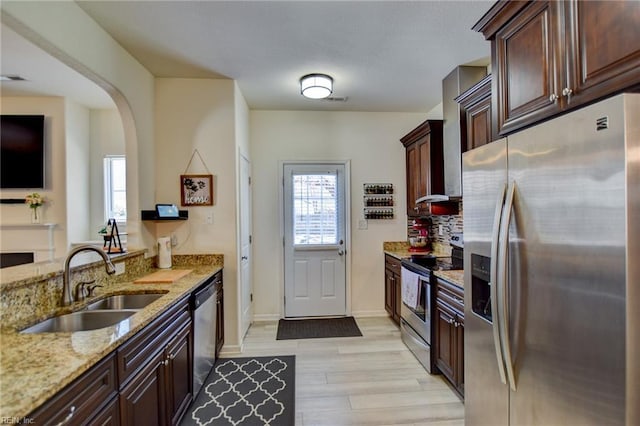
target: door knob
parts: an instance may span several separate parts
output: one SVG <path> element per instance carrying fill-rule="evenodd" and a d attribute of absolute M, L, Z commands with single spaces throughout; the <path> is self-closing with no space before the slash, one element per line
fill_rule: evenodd
<path fill-rule="evenodd" d="M 343 256 L 344 252 L 344 251 L 340 249 L 339 251 L 338 249 L 338 254 L 339 256 Z"/>

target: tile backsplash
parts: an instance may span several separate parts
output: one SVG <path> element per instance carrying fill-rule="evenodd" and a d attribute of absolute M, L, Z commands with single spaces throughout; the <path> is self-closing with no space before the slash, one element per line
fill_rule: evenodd
<path fill-rule="evenodd" d="M 459 233 L 463 232 L 463 221 L 462 200 L 459 203 L 459 213 L 456 215 L 434 215 L 428 216 L 431 221 L 431 224 L 429 228 L 429 237 L 432 243 L 437 243 L 448 246 L 451 234 L 452 233 Z M 407 223 L 407 237 L 418 236 L 418 231 L 412 228 L 412 220 L 408 218 Z M 439 226 L 442 226 L 442 235 L 438 234 Z"/>

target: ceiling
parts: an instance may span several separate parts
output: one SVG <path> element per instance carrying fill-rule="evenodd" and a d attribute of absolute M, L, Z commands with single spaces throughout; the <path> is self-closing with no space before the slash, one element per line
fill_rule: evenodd
<path fill-rule="evenodd" d="M 156 77 L 209 78 L 226 78 L 235 80 L 251 109 L 426 112 L 441 102 L 441 80 L 457 65 L 485 65 L 489 63 L 490 45 L 481 35 L 470 29 L 492 5 L 492 1 L 205 1 L 178 0 L 174 1 L 76 1 L 89 15 Z M 299 92 L 299 77 L 316 72 L 329 74 L 335 79 L 333 97 L 347 97 L 346 101 L 314 100 L 304 99 Z M 37 54 L 30 51 L 24 54 L 5 49 L 5 28 L 2 30 L 2 73 L 20 73 L 19 67 L 26 65 L 33 70 L 25 57 Z M 53 85 L 49 71 L 31 80 Z M 17 71 L 10 71 L 15 63 Z"/>

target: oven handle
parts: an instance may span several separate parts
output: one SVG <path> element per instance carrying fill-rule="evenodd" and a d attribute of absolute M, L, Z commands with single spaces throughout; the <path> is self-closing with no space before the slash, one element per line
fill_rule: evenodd
<path fill-rule="evenodd" d="M 499 319 L 500 315 L 498 299 L 498 259 L 500 230 L 501 216 L 505 198 L 506 183 L 502 187 L 495 206 L 491 243 L 490 284 L 490 294 L 492 317 L 492 328 L 495 352 L 501 383 L 507 384 L 504 361 L 499 328 Z"/>

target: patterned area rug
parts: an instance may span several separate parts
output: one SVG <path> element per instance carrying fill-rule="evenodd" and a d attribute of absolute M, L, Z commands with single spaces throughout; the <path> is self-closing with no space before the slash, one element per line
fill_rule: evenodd
<path fill-rule="evenodd" d="M 340 318 L 306 319 L 302 320 L 286 320 L 282 319 L 279 321 L 276 340 L 315 338 L 344 337 L 363 336 L 353 317 L 342 317 Z"/>
<path fill-rule="evenodd" d="M 184 417 L 180 425 L 217 426 L 221 425 L 266 426 L 293 426 L 295 422 L 295 356 L 280 356 L 276 357 L 236 358 L 218 359 L 191 407 Z"/>

